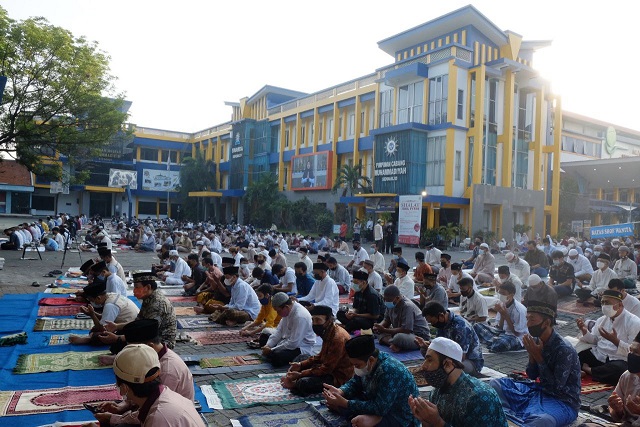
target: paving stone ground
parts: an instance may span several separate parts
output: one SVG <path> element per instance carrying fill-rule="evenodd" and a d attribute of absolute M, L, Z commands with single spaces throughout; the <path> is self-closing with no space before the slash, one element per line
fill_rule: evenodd
<path fill-rule="evenodd" d="M 53 269 L 65 271 L 70 267 L 78 267 L 83 262 L 98 254 L 92 253 L 67 252 L 62 268 L 63 252 L 42 252 L 42 262 L 35 252 L 27 252 L 23 261 L 21 251 L 0 251 L 0 257 L 5 258 L 4 270 L 0 270 L 0 296 L 7 294 L 41 293 L 53 279 L 42 276 Z M 285 405 L 265 406 L 217 411 L 204 415 L 210 426 L 230 426 L 230 420 L 251 413 L 276 411 L 280 408 L 290 410 L 301 408 L 305 404 L 289 404 Z M 528 359 L 526 352 L 514 353 L 492 354 L 485 355 L 485 365 L 500 372 L 507 373 L 524 370 Z M 182 355 L 193 355 L 243 350 L 247 348 L 245 343 L 200 346 L 189 343 L 177 343 L 175 351 Z M 149 269 L 152 262 L 158 260 L 155 255 L 147 253 L 136 253 L 132 251 L 119 251 L 115 256 L 126 270 Z M 283 372 L 285 370 L 263 370 L 213 375 L 195 376 L 198 385 L 210 384 L 215 380 L 241 379 L 263 373 Z M 575 322 L 577 316 L 560 314 L 559 319 L 567 321 L 566 325 L 557 326 L 558 332 L 562 335 L 576 336 L 578 332 Z M 587 405 L 606 404 L 610 391 L 582 395 L 582 403 Z M 417 248 L 404 248 L 404 256 L 412 265 Z M 22 220 L 0 218 L 0 230 L 9 225 L 16 224 Z M 468 253 L 453 250 L 449 251 L 454 261 L 468 257 Z M 503 265 L 507 262 L 502 255 L 496 255 L 496 266 Z M 286 255 L 290 267 L 297 261 L 297 255 Z M 346 264 L 350 258 L 337 255 L 338 262 Z M 584 317 L 594 320 L 601 315 L 597 312 Z M 40 287 L 30 286 L 34 282 L 40 283 Z M 391 255 L 384 255 L 387 262 L 391 259 Z M 183 303 L 175 305 L 191 305 Z M 365 243 L 362 247 L 369 248 Z"/>

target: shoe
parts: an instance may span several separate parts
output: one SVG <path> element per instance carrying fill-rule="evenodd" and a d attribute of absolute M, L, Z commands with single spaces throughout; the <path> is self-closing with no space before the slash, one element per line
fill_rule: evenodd
<path fill-rule="evenodd" d="M 253 341 L 249 341 L 248 343 L 247 341 L 247 346 L 252 349 L 257 349 L 261 348 L 259 342 Z"/>

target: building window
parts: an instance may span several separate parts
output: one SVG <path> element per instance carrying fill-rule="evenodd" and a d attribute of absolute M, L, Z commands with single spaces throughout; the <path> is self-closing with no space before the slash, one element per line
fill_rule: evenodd
<path fill-rule="evenodd" d="M 366 126 L 365 119 L 365 113 L 363 110 L 360 115 L 360 129 L 359 127 L 360 134 L 364 134 L 366 131 L 367 130 L 365 124 Z"/>
<path fill-rule="evenodd" d="M 387 127 L 392 125 L 393 107 L 393 89 L 388 89 L 388 90 L 380 92 L 380 121 L 379 126 L 380 128 Z"/>
<path fill-rule="evenodd" d="M 528 158 L 529 144 L 531 141 L 531 135 L 533 115 L 533 94 L 519 91 L 517 95 L 517 110 L 515 122 L 517 126 L 515 132 L 512 157 L 512 165 L 513 181 L 512 186 L 518 188 L 527 188 L 528 184 Z"/>
<path fill-rule="evenodd" d="M 334 122 L 333 118 L 332 118 L 328 120 L 327 137 L 328 142 L 333 142 L 334 132 Z"/>
<path fill-rule="evenodd" d="M 339 119 L 338 137 L 338 139 L 341 139 L 343 135 L 343 120 L 342 115 Z"/>
<path fill-rule="evenodd" d="M 455 154 L 454 173 L 454 177 L 455 181 L 461 181 L 461 170 L 462 158 L 461 160 L 462 155 L 461 151 L 456 151 Z"/>
<path fill-rule="evenodd" d="M 470 99 L 469 123 L 469 128 L 473 128 L 475 124 L 476 97 L 475 92 L 476 94 L 476 74 L 472 72 L 471 76 Z"/>
<path fill-rule="evenodd" d="M 398 124 L 408 123 L 409 122 L 416 122 L 420 123 L 422 120 L 422 111 L 424 84 L 423 80 L 414 83 L 399 87 L 398 90 Z"/>
<path fill-rule="evenodd" d="M 473 174 L 474 152 L 474 137 L 469 137 L 468 140 L 468 165 L 469 163 L 468 171 L 468 175 L 467 186 L 471 186 L 473 182 Z"/>
<path fill-rule="evenodd" d="M 432 125 L 447 123 L 447 112 L 448 76 L 447 74 L 439 76 L 429 80 L 430 87 L 429 90 L 429 124 Z"/>
<path fill-rule="evenodd" d="M 464 90 L 459 89 L 458 91 L 457 100 L 457 119 L 462 120 L 463 120 L 464 102 Z"/>
<path fill-rule="evenodd" d="M 319 141 L 323 141 L 323 133 L 324 121 L 321 120 L 319 123 L 318 132 L 318 137 Z"/>
<path fill-rule="evenodd" d="M 302 125 L 304 126 L 301 126 L 301 137 L 300 146 L 303 147 L 305 146 L 306 142 L 306 126 Z"/>
<path fill-rule="evenodd" d="M 138 204 L 138 216 L 147 215 L 151 215 L 155 216 L 157 213 L 157 204 L 155 201 L 151 202 L 145 201 L 139 201 Z"/>
<path fill-rule="evenodd" d="M 289 148 L 290 144 L 290 132 L 288 128 L 285 131 L 285 148 Z"/>
<path fill-rule="evenodd" d="M 162 153 L 162 163 L 166 163 L 169 156 L 170 154 L 170 162 L 176 164 L 177 164 L 177 154 L 178 154 L 177 150 L 163 150 Z"/>
<path fill-rule="evenodd" d="M 289 169 L 288 167 L 284 167 L 284 171 L 283 184 L 285 188 L 288 184 L 289 173 Z"/>
<path fill-rule="evenodd" d="M 42 211 L 55 211 L 55 197 L 51 196 L 36 195 L 32 195 L 31 208 Z"/>
<path fill-rule="evenodd" d="M 444 185 L 445 161 L 445 153 L 446 137 L 442 136 L 438 137 L 427 138 L 427 158 L 426 165 L 427 169 L 426 178 L 426 186 L 440 186 Z"/>
<path fill-rule="evenodd" d="M 347 137 L 349 138 L 354 136 L 355 134 L 355 113 L 351 113 L 353 114 L 349 114 L 347 124 Z"/>
<path fill-rule="evenodd" d="M 153 148 L 141 148 L 140 151 L 140 159 L 144 161 L 152 161 L 157 162 L 158 160 L 158 150 Z"/>

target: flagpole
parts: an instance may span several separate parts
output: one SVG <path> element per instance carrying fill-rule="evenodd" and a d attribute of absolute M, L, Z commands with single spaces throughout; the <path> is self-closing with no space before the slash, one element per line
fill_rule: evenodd
<path fill-rule="evenodd" d="M 170 200 L 170 186 L 168 186 L 167 189 L 167 219 L 170 218 L 171 211 Z M 170 183 L 171 181 L 170 169 L 171 161 L 171 150 L 169 150 L 167 162 L 167 170 Z"/>

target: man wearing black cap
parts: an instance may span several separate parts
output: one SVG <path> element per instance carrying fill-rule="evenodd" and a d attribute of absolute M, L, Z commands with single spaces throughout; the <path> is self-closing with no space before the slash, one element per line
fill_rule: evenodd
<path fill-rule="evenodd" d="M 260 303 L 256 294 L 252 287 L 243 280 L 238 277 L 238 267 L 232 266 L 222 268 L 225 279 L 225 285 L 230 287 L 231 298 L 228 304 L 224 305 L 214 304 L 209 307 L 215 311 L 208 319 L 229 326 L 234 326 L 239 323 L 243 323 L 255 319 L 260 311 Z"/>
<path fill-rule="evenodd" d="M 395 286 L 400 290 L 401 294 L 410 300 L 413 300 L 415 293 L 415 285 L 413 280 L 407 274 L 410 268 L 406 263 L 402 262 L 398 262 L 396 268 L 396 278 L 393 284 Z"/>
<path fill-rule="evenodd" d="M 119 294 L 125 297 L 127 296 L 127 288 L 125 282 L 118 276 L 114 274 L 108 269 L 107 265 L 104 261 L 100 261 L 92 266 L 91 269 L 95 277 L 100 281 L 106 281 L 106 291 L 109 293 L 114 293 Z"/>
<path fill-rule="evenodd" d="M 596 306 L 600 306 L 600 297 L 607 288 L 608 284 L 611 279 L 618 278 L 616 273 L 609 267 L 611 260 L 610 256 L 605 253 L 600 253 L 597 258 L 597 268 L 594 272 L 588 286 L 583 285 L 580 281 L 576 283 L 578 287 L 575 291 L 575 293 L 583 304 L 587 304 L 592 301 Z"/>
<path fill-rule="evenodd" d="M 339 301 L 339 295 L 338 288 L 335 282 L 327 273 L 328 268 L 326 264 L 322 263 L 313 263 L 313 274 L 316 281 L 307 295 L 298 299 L 302 304 L 312 308 L 315 305 L 323 305 L 331 307 L 334 317 L 338 311 Z"/>
<path fill-rule="evenodd" d="M 383 298 L 378 292 L 368 284 L 368 280 L 369 274 L 363 271 L 355 271 L 353 274 L 353 282 L 352 286 L 354 292 L 353 308 L 347 311 L 343 310 L 338 311 L 337 318 L 348 332 L 352 333 L 357 330 L 367 329 L 371 329 L 374 323 L 381 321 L 384 314 L 385 307 Z"/>
<path fill-rule="evenodd" d="M 390 262 L 388 269 L 388 273 L 389 274 L 385 273 L 385 278 L 386 282 L 390 284 L 394 282 L 396 275 L 396 268 L 398 263 L 403 263 L 408 266 L 408 261 L 403 257 L 402 252 L 402 247 L 393 247 L 392 251 L 393 257 Z"/>
<path fill-rule="evenodd" d="M 506 414 L 519 425 L 528 426 L 568 426 L 576 419 L 580 405 L 581 377 L 578 356 L 574 348 L 566 342 L 553 328 L 556 315 L 556 307 L 544 302 L 531 300 L 527 307 L 527 325 L 529 333 L 523 337 L 523 344 L 529 355 L 529 360 L 526 371 L 528 378 L 534 382 L 521 382 L 506 378 L 492 380 L 490 384 L 497 392 Z"/>
<path fill-rule="evenodd" d="M 111 250 L 104 247 L 98 247 L 98 253 L 101 259 L 106 263 L 108 268 L 111 273 L 117 275 L 122 281 L 126 283 L 126 278 L 123 267 L 121 265 L 115 258 L 112 254 Z"/>
<path fill-rule="evenodd" d="M 281 381 L 284 388 L 290 389 L 295 395 L 306 396 L 322 392 L 324 383 L 339 387 L 353 376 L 353 368 L 345 349 L 345 344 L 350 338 L 350 334 L 335 324 L 331 308 L 326 306 L 316 305 L 311 311 L 313 332 L 322 338 L 323 344 L 319 354 L 308 358 L 300 362 L 291 363 L 288 373 Z"/>
<path fill-rule="evenodd" d="M 405 427 L 417 427 L 421 425 L 412 414 L 408 402 L 409 396 L 418 396 L 419 392 L 413 376 L 403 364 L 389 354 L 382 352 L 375 348 L 374 338 L 369 335 L 363 335 L 350 339 L 345 345 L 345 349 L 354 368 L 355 376 L 339 388 L 325 383 L 323 395 L 330 409 L 344 414 L 350 419 L 353 426 L 382 426 Z"/>
<path fill-rule="evenodd" d="M 83 337 L 76 335 L 72 335 L 69 340 L 71 344 L 80 344 L 103 345 L 99 338 L 100 334 L 105 331 L 104 325 L 108 322 L 121 323 L 127 323 L 132 321 L 137 317 L 139 310 L 135 303 L 125 296 L 115 293 L 107 293 L 105 282 L 95 282 L 83 288 L 83 297 L 87 299 L 91 304 L 81 307 L 82 312 L 90 316 L 94 322 L 94 326 L 87 337 Z M 94 305 L 102 307 L 102 313 L 98 314 L 94 309 Z"/>
<path fill-rule="evenodd" d="M 629 352 L 629 346 L 640 331 L 640 319 L 626 310 L 622 302 L 622 295 L 619 291 L 608 289 L 603 292 L 601 299 L 603 316 L 597 319 L 595 324 L 590 331 L 582 318 L 577 319 L 577 325 L 583 335 L 579 341 L 595 345 L 590 349 L 580 351 L 579 356 L 582 370 L 596 381 L 611 385 L 615 385 L 624 371 L 627 370 L 627 356 Z"/>
<path fill-rule="evenodd" d="M 418 349 L 415 339 L 419 337 L 429 341 L 430 334 L 428 325 L 418 306 L 401 294 L 397 286 L 391 285 L 384 290 L 383 296 L 385 301 L 386 309 L 383 321 L 373 325 L 373 330 L 378 336 L 379 342 L 384 345 L 388 345 L 392 352 L 410 351 Z"/>

